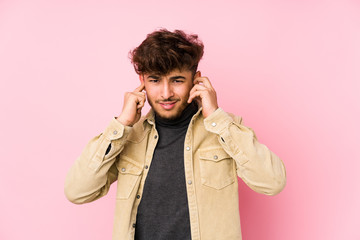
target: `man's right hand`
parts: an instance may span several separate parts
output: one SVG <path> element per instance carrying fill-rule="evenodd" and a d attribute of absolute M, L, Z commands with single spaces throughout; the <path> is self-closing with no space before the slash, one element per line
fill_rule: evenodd
<path fill-rule="evenodd" d="M 117 120 L 121 123 L 126 126 L 132 126 L 137 122 L 138 122 L 141 116 L 141 110 L 145 103 L 146 99 L 145 93 L 141 91 L 143 91 L 145 87 L 143 81 L 142 84 L 138 87 L 132 92 L 126 92 L 124 98 L 124 102 L 122 112 L 118 118 L 117 116 Z"/>

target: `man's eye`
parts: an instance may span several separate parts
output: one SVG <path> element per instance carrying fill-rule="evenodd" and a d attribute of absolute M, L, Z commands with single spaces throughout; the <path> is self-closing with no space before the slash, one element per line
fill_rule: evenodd
<path fill-rule="evenodd" d="M 153 82 L 155 82 L 153 83 L 160 81 L 156 79 L 151 79 L 148 81 Z"/>
<path fill-rule="evenodd" d="M 174 80 L 175 83 L 182 83 L 184 81 L 182 80 Z"/>

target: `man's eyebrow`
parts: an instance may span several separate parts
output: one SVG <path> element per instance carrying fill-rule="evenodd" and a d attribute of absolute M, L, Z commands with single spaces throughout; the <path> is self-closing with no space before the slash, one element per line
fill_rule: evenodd
<path fill-rule="evenodd" d="M 180 79 L 187 79 L 183 76 L 179 75 L 175 76 L 170 77 L 171 80 Z"/>
<path fill-rule="evenodd" d="M 154 75 L 149 75 L 148 78 L 159 79 L 161 77 Z"/>

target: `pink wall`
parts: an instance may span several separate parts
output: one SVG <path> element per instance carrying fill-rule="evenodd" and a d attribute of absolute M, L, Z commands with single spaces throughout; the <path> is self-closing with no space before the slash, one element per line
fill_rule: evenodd
<path fill-rule="evenodd" d="M 124 92 L 137 87 L 138 79 L 127 58 L 128 51 L 139 44 L 148 33 L 159 27 L 178 28 L 199 34 L 205 45 L 205 55 L 200 67 L 203 74 L 209 77 L 217 91 L 220 107 L 244 117 L 244 124 L 254 129 L 259 139 L 283 159 L 287 168 L 288 182 L 283 192 L 273 197 L 259 195 L 240 183 L 240 202 L 242 226 L 244 240 L 359 239 L 360 167 L 359 140 L 360 102 L 360 2 L 347 0 L 317 1 L 227 1 L 221 1 L 221 5 L 208 1 L 122 1 L 1 0 L 0 7 L 1 148 L 0 187 L 0 239 L 50 239 L 54 240 L 73 239 L 111 239 L 115 189 L 111 190 L 108 196 L 94 203 L 79 206 L 68 203 L 63 193 L 63 183 L 67 171 L 89 139 L 103 131 L 111 118 L 121 112 Z"/>

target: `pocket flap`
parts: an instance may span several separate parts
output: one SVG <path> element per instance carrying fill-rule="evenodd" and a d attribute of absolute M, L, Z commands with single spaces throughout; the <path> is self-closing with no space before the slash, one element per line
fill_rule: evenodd
<path fill-rule="evenodd" d="M 124 156 L 120 156 L 120 158 L 118 162 L 116 164 L 118 170 L 120 174 L 125 174 L 140 175 L 143 170 L 142 166 L 137 162 L 128 157 L 123 155 Z"/>
<path fill-rule="evenodd" d="M 200 149 L 200 159 L 215 161 L 217 161 L 216 162 L 227 158 L 231 158 L 230 155 L 227 154 L 224 149 L 220 147 L 220 148 L 202 149 Z"/>

